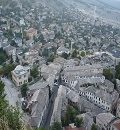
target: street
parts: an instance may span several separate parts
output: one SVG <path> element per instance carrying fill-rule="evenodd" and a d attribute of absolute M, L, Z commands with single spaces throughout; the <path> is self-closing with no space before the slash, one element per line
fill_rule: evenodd
<path fill-rule="evenodd" d="M 8 99 L 9 105 L 16 106 L 16 102 L 19 101 L 18 94 L 18 92 L 14 85 L 9 79 L 5 78 L 1 78 L 1 79 L 5 85 L 5 91 L 6 97 L 5 97 L 7 101 Z"/>
<path fill-rule="evenodd" d="M 58 86 L 54 86 L 52 95 L 51 96 L 50 102 L 48 108 L 48 113 L 45 123 L 43 127 L 47 129 L 48 130 L 50 125 L 51 117 L 53 112 L 55 97 L 56 99 L 58 88 Z"/>

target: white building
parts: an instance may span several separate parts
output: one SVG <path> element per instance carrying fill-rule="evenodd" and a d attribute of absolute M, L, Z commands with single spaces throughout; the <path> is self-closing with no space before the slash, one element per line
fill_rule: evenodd
<path fill-rule="evenodd" d="M 91 101 L 98 106 L 106 110 L 107 111 L 111 111 L 112 107 L 116 101 L 119 97 L 118 93 L 114 92 L 111 94 L 107 93 L 106 91 L 102 91 L 102 90 L 95 88 L 97 87 L 91 86 L 89 87 L 84 90 L 81 88 L 80 89 L 80 93 L 79 91 L 80 95 L 84 96 L 89 100 Z"/>
<path fill-rule="evenodd" d="M 75 87 L 76 85 L 81 86 L 81 85 L 90 83 L 91 84 L 104 83 L 105 79 L 106 78 L 102 75 L 96 75 L 92 76 L 91 77 L 89 76 L 80 77 L 78 76 L 69 76 L 65 78 L 65 83 L 69 84 L 70 87 Z"/>
<path fill-rule="evenodd" d="M 59 55 L 63 55 L 61 54 L 65 53 L 69 54 L 70 52 L 71 51 L 63 46 L 62 46 L 57 49 L 57 54 Z"/>
<path fill-rule="evenodd" d="M 30 68 L 28 67 L 24 67 L 20 65 L 19 65 L 11 72 L 12 74 L 12 79 L 16 86 L 20 86 L 26 83 L 28 83 L 28 78 L 30 74 Z"/>

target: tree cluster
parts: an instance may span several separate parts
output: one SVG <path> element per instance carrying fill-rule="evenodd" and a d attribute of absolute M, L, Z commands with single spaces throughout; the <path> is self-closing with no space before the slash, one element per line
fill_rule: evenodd
<path fill-rule="evenodd" d="M 112 81 L 113 77 L 113 73 L 112 75 L 111 70 L 106 68 L 107 69 L 103 69 L 103 74 L 105 77 L 107 79 L 111 81 Z"/>
<path fill-rule="evenodd" d="M 116 74 L 115 75 L 116 79 L 119 79 L 120 81 L 120 62 L 119 62 L 115 69 L 116 70 Z"/>
<path fill-rule="evenodd" d="M 38 74 L 39 74 L 38 69 L 35 65 L 31 71 L 30 70 L 30 74 L 33 78 L 37 78 Z"/>
<path fill-rule="evenodd" d="M 10 106 L 9 105 L 7 101 L 6 102 L 5 97 L 6 95 L 4 93 L 4 83 L 3 85 L 2 81 L 0 81 L 0 129 L 3 130 L 22 130 L 24 126 L 23 127 L 23 123 L 21 119 L 21 116 L 17 108 Z"/>
<path fill-rule="evenodd" d="M 77 115 L 79 114 L 78 110 L 69 105 L 67 105 L 66 110 L 63 116 L 62 117 L 62 126 L 69 126 L 69 124 L 74 123 L 76 123 L 74 124 L 78 127 L 82 127 L 81 126 L 83 123 L 83 118 L 78 118 Z"/>
<path fill-rule="evenodd" d="M 70 56 L 68 54 L 64 52 L 65 53 L 62 53 L 61 57 L 65 58 L 66 59 Z"/>
<path fill-rule="evenodd" d="M 8 57 L 5 50 L 2 49 L 4 48 L 0 48 L 0 65 L 4 63 Z"/>
<path fill-rule="evenodd" d="M 7 64 L 9 65 L 3 65 L 2 69 L 1 67 L 0 70 L 0 75 L 5 75 L 3 76 L 11 77 L 11 71 L 15 69 L 16 66 L 11 64 Z"/>

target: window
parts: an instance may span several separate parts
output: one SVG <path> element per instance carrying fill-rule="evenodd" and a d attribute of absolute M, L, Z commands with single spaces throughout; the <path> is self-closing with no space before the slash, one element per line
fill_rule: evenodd
<path fill-rule="evenodd" d="M 18 78 L 21 79 L 21 76 Z"/>

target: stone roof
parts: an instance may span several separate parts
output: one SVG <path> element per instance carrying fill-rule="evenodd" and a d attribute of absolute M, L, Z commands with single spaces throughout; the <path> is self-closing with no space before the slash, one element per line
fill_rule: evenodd
<path fill-rule="evenodd" d="M 71 68 L 67 68 L 63 71 L 82 71 L 91 69 L 95 69 L 104 68 L 99 64 L 95 64 L 94 65 L 90 65 L 76 66 Z"/>
<path fill-rule="evenodd" d="M 29 90 L 34 90 L 44 88 L 49 84 L 47 82 L 43 82 L 39 81 L 34 84 L 30 86 L 29 85 Z"/>
<path fill-rule="evenodd" d="M 97 89 L 93 86 L 89 86 L 88 89 L 87 87 L 85 91 L 90 92 L 94 94 L 95 93 Z"/>
<path fill-rule="evenodd" d="M 28 70 L 30 70 L 30 67 L 24 67 L 20 65 L 19 65 L 11 72 L 14 74 L 18 76 L 20 76 L 28 73 L 27 69 Z"/>
<path fill-rule="evenodd" d="M 65 52 L 69 51 L 69 49 L 64 47 L 65 46 L 60 46 L 57 50 L 57 51 L 61 51 Z"/>
<path fill-rule="evenodd" d="M 61 122 L 61 117 L 62 103 L 62 97 L 61 96 L 57 96 L 55 100 L 53 112 L 51 119 L 51 124 L 56 120 L 60 122 Z"/>
<path fill-rule="evenodd" d="M 100 114 L 99 114 L 95 117 L 98 119 L 102 122 L 104 123 L 102 124 L 107 124 L 105 125 L 109 124 L 110 121 L 114 118 L 116 117 L 110 113 L 102 113 Z M 103 117 L 104 117 L 104 118 L 103 119 Z"/>
<path fill-rule="evenodd" d="M 33 93 L 33 97 L 32 97 L 30 102 L 31 104 L 31 117 L 30 122 L 32 127 L 39 127 L 40 125 L 41 119 L 42 121 L 42 116 L 44 116 L 44 110 L 46 105 L 47 105 L 49 98 L 49 92 L 48 88 L 44 88 L 36 90 L 34 94 Z"/>
<path fill-rule="evenodd" d="M 95 96 L 99 97 L 100 98 L 104 101 L 106 101 L 106 102 L 111 104 L 112 102 L 112 96 L 108 93 L 104 91 L 100 90 L 98 90 L 95 92 Z"/>
<path fill-rule="evenodd" d="M 69 98 L 72 102 L 77 103 L 79 100 L 79 94 L 72 90 L 69 90 L 67 93 L 67 98 Z"/>

